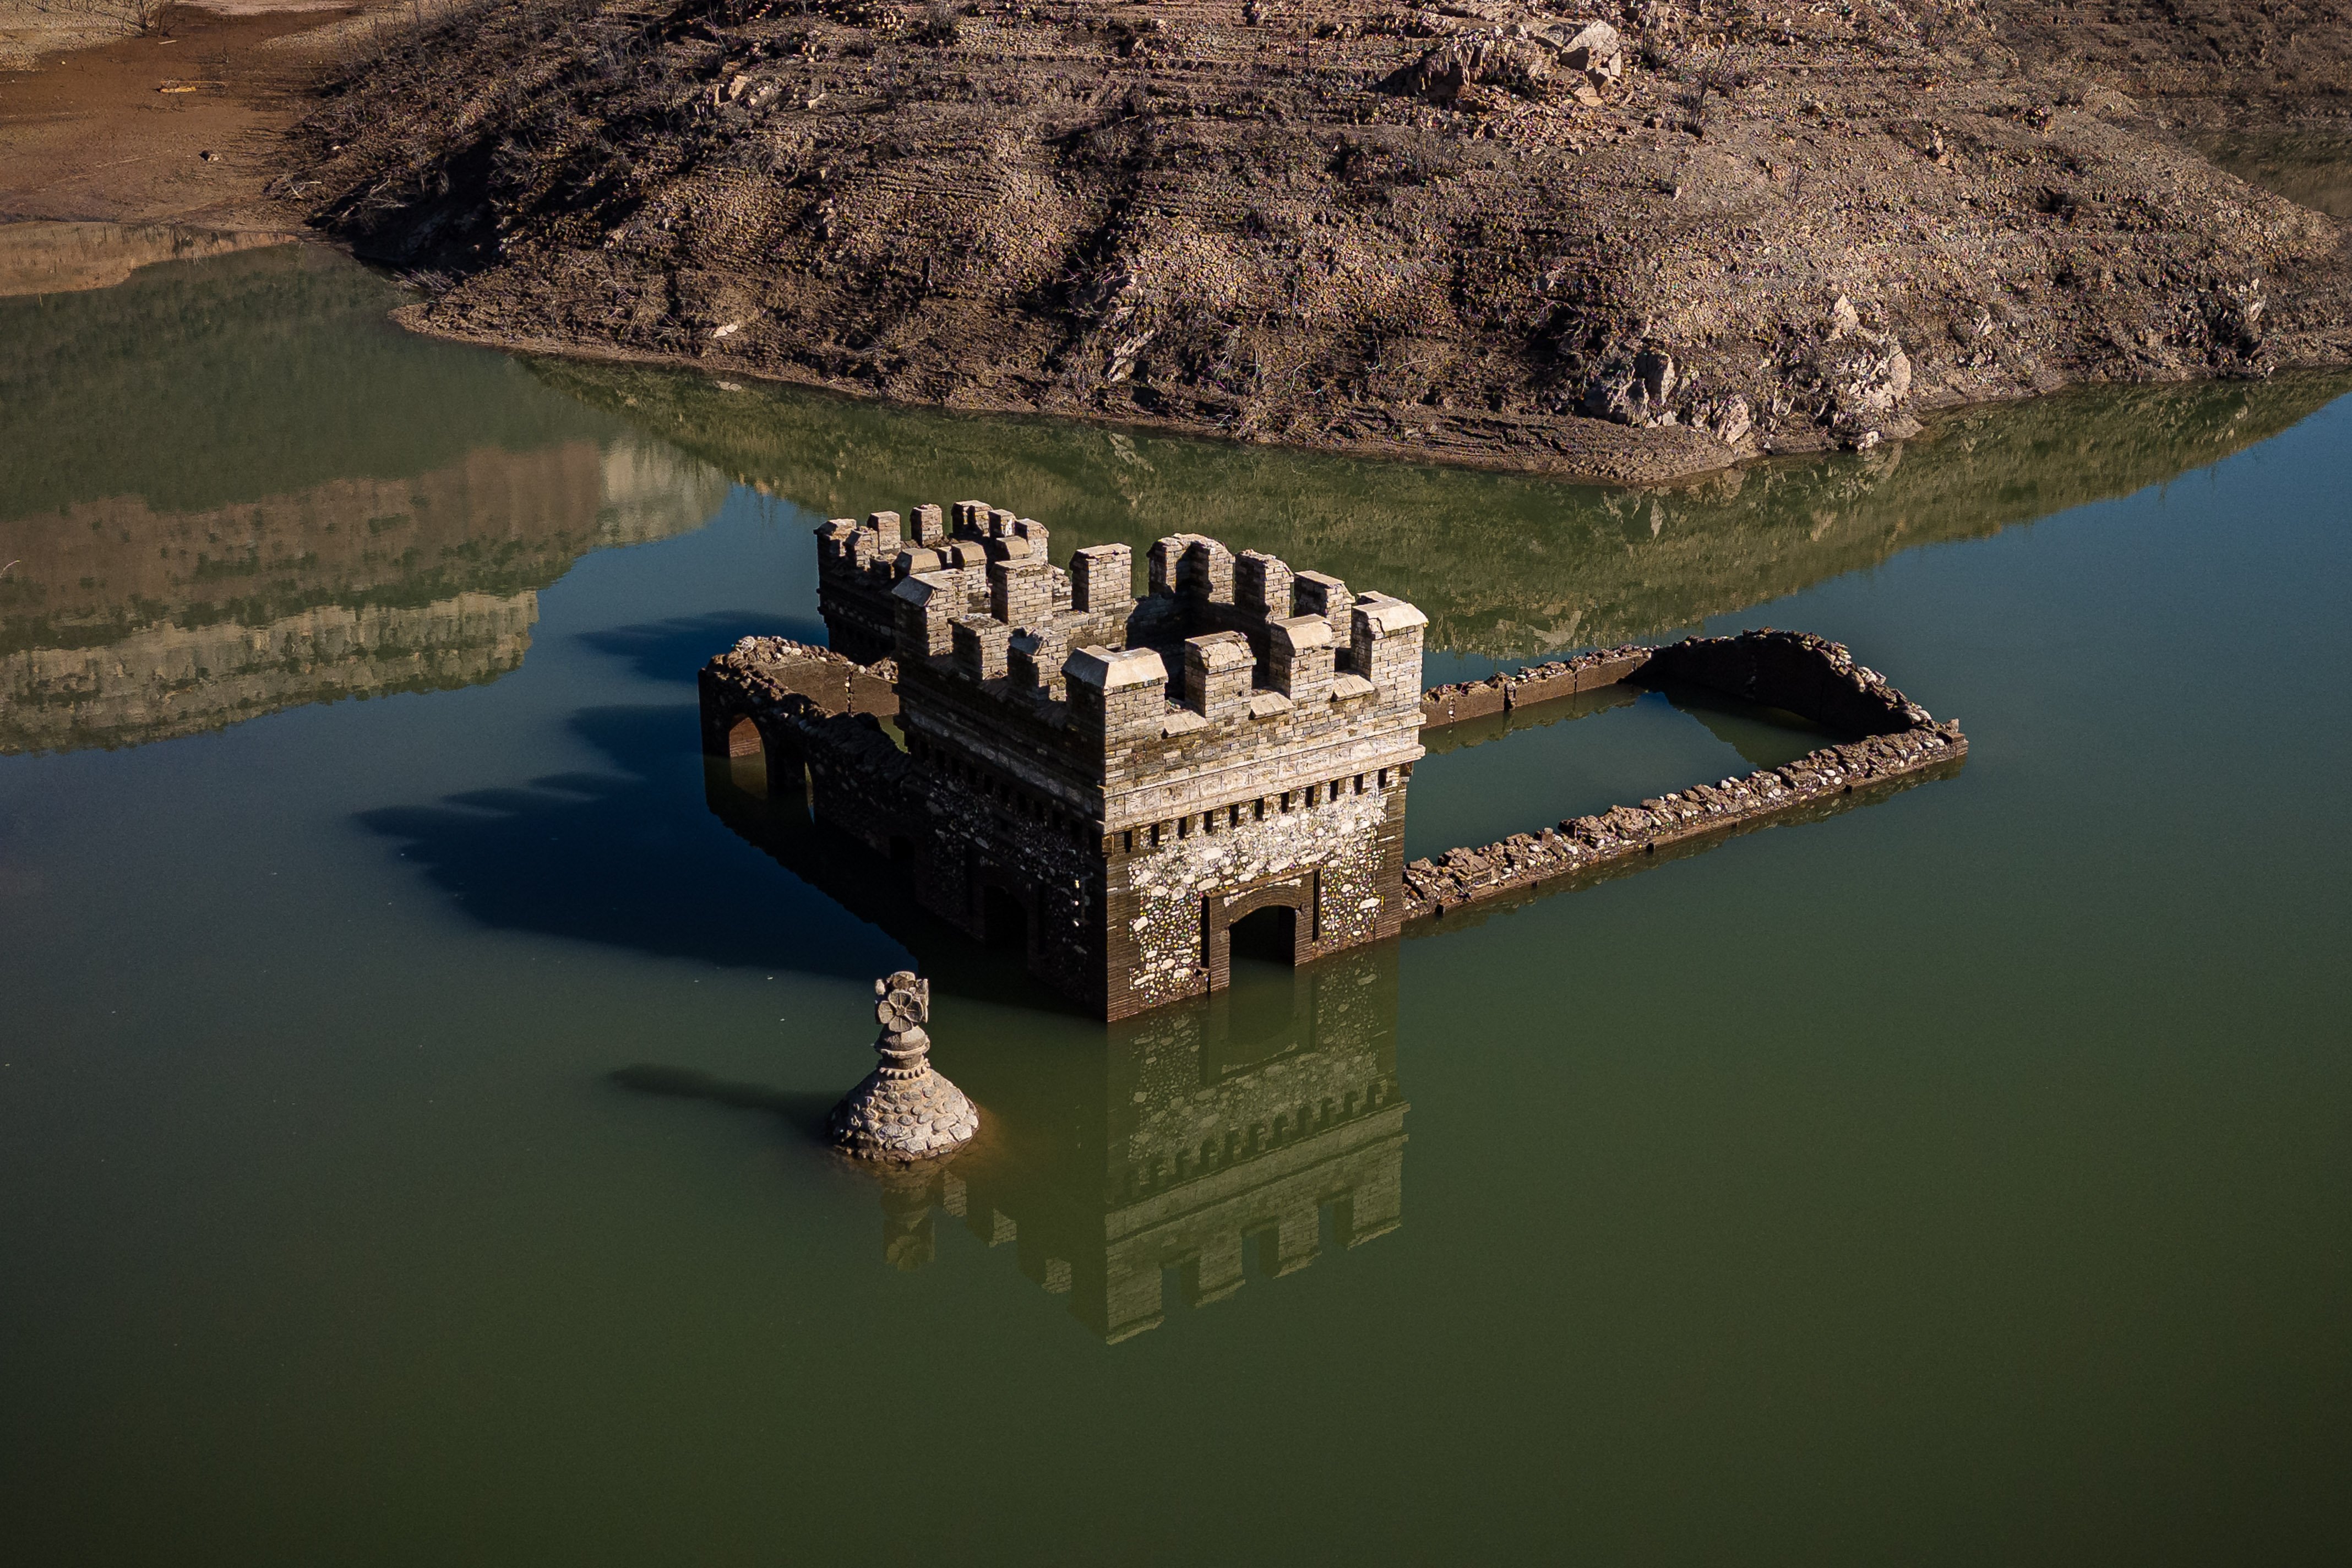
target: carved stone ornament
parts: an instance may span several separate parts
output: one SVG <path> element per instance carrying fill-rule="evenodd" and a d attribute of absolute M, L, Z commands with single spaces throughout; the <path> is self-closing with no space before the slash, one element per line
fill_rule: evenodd
<path fill-rule="evenodd" d="M 934 1070 L 928 1061 L 930 1041 L 924 1028 L 929 1011 L 929 982 L 902 970 L 875 983 L 876 1016 L 882 1031 L 876 1043 L 881 1064 L 835 1109 L 828 1121 L 828 1134 L 836 1147 L 858 1158 L 908 1162 L 951 1152 L 971 1140 L 979 1127 L 976 1109 L 959 1089 Z"/>

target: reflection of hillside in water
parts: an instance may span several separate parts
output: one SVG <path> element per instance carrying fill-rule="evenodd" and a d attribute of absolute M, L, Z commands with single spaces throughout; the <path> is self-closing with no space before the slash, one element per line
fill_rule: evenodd
<path fill-rule="evenodd" d="M 221 232 L 188 229 L 169 225 L 66 222 L 24 222 L 0 226 L 0 297 L 113 288 L 140 269 L 164 261 L 195 259 L 289 243 L 290 236 L 262 232 Z"/>
<path fill-rule="evenodd" d="M 394 290 L 341 259 L 290 247 L 145 269 L 117 289 L 0 301 L 0 336 L 13 344 L 0 369 L 0 562 L 16 562 L 0 579 L 0 752 L 141 742 L 209 729 L 289 705 L 487 681 L 520 665 L 543 587 L 588 550 L 662 537 L 700 524 L 724 499 L 724 480 L 614 422 L 548 392 L 502 356 L 410 338 L 383 320 Z"/>
<path fill-rule="evenodd" d="M 2063 509 L 2162 482 L 2284 429 L 2352 385 L 2343 375 L 2284 377 L 2269 383 L 2084 389 L 2027 405 L 1978 410 L 1942 420 L 1927 438 L 1864 455 L 1759 466 L 1673 491 L 1617 491 L 1526 477 L 1339 458 L 1037 422 L 913 412 L 781 388 L 727 390 L 703 378 L 642 368 L 541 362 L 535 368 L 551 384 L 621 415 L 733 474 L 828 516 L 976 496 L 1035 515 L 1055 527 L 1055 552 L 1110 540 L 1142 547 L 1165 533 L 1194 530 L 1409 597 L 1432 616 L 1433 646 L 1509 658 L 1646 637 L 1795 591 L 1922 543 L 1981 535 Z"/>

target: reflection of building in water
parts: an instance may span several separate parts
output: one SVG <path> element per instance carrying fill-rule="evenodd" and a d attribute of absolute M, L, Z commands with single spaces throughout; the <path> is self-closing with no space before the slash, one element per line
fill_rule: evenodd
<path fill-rule="evenodd" d="M 1313 1263 L 1326 1237 L 1352 1247 L 1400 1225 L 1405 1110 L 1395 1071 L 1396 955 L 1394 943 L 1339 954 L 1304 969 L 1272 968 L 1209 1000 L 1160 1012 L 1115 1031 L 1100 1055 L 1057 1075 L 992 1072 L 1005 1057 L 986 1051 L 958 1058 L 957 1069 L 991 1120 L 985 1142 L 942 1174 L 940 1201 L 984 1242 L 1012 1245 L 1024 1273 L 1048 1291 L 1068 1294 L 1070 1311 L 1113 1342 L 1160 1325 L 1171 1285 L 1187 1306 L 1216 1301 L 1243 1288 L 1249 1248 L 1262 1278 L 1288 1274 Z"/>
<path fill-rule="evenodd" d="M 16 561 L 0 588 L 0 752 L 139 743 L 215 728 L 283 708 L 352 696 L 447 689 L 490 680 L 520 666 L 537 615 L 536 592 L 587 551 L 656 539 L 699 525 L 723 500 L 724 485 L 706 469 L 649 443 L 629 438 L 605 450 L 584 439 L 520 454 L 490 447 L 467 453 L 453 466 L 407 478 L 338 479 L 300 490 L 188 511 L 163 511 L 124 496 L 0 521 L 0 559 Z"/>
<path fill-rule="evenodd" d="M 1161 1321 L 1172 1273 L 1178 1298 L 1192 1305 L 1218 1300 L 1241 1287 L 1251 1253 L 1263 1278 L 1290 1273 L 1312 1261 L 1326 1240 L 1351 1247 L 1399 1225 L 1405 1104 L 1396 1077 L 1397 946 L 1393 941 L 1339 952 L 1301 969 L 1273 957 L 1237 960 L 1231 987 L 1106 1028 L 1045 1011 L 1019 1038 L 960 1039 L 952 1015 L 934 1027 L 941 1068 L 982 1107 L 982 1133 L 969 1149 L 947 1161 L 873 1173 L 881 1188 L 887 1258 L 902 1268 L 929 1262 L 941 1209 L 991 1245 L 1011 1246 L 1024 1271 L 1105 1338 L 1125 1339 Z M 754 758 L 710 762 L 707 795 L 712 811 L 751 842 L 908 947 L 942 997 L 983 998 L 1034 1009 L 1048 999 L 1020 973 L 922 910 L 896 879 L 878 876 L 867 847 L 812 822 L 803 782 L 768 778 Z"/>

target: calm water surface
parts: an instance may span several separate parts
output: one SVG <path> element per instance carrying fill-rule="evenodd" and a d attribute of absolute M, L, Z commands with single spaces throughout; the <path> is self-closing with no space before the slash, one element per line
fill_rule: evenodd
<path fill-rule="evenodd" d="M 2352 404 L 2328 381 L 2111 392 L 1967 417 L 1907 447 L 1646 494 L 862 406 L 640 371 L 533 363 L 404 337 L 381 321 L 394 292 L 343 263 L 289 247 L 147 268 L 119 287 L 0 302 L 0 1529 L 25 1563 L 768 1563 L 935 1553 L 986 1562 L 2084 1563 L 2340 1562 L 2352 1548 L 2352 1068 L 2346 1011 Z M 1433 616 L 1433 680 L 1593 644 L 1777 624 L 1835 636 L 1973 740 L 1964 772 L 1865 807 L 1298 972 L 1244 965 L 1232 995 L 1106 1030 L 908 915 L 871 867 L 696 754 L 694 668 L 744 632 L 814 633 L 814 521 L 972 494 L 1048 519 L 1057 549 L 1194 528 L 1414 598 Z M 1416 853 L 1792 755 L 1816 738 L 1654 694 L 1440 749 L 1414 780 Z M 939 1062 L 983 1105 L 988 1137 L 943 1173 L 887 1184 L 830 1163 L 810 1125 L 870 1064 L 869 978 L 912 961 L 937 976 Z M 1209 1183 L 1173 1178 L 1173 1152 L 1226 1131 L 1271 1145 Z M 1360 1112 L 1307 1138 L 1280 1135 L 1297 1105 L 1348 1094 Z"/>

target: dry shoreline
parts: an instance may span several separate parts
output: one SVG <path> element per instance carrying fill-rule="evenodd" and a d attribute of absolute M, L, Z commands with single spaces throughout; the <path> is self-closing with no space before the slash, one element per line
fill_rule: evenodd
<path fill-rule="evenodd" d="M 1638 491 L 1669 493 L 1705 485 L 1728 469 L 1755 469 L 1803 462 L 1828 455 L 1822 451 L 1748 455 L 1711 467 L 1639 479 L 1615 479 L 1565 467 L 1540 468 L 1494 455 L 1438 455 L 1382 442 L 1341 446 L 1249 440 L 1180 421 L 1087 411 L 1045 413 L 1023 406 L 929 403 L 894 398 L 856 383 L 835 383 L 806 375 L 710 363 L 708 359 L 611 344 L 517 334 L 476 332 L 433 319 L 427 300 L 394 308 L 388 319 L 416 335 L 539 359 L 596 364 L 631 365 L 691 374 L 714 385 L 728 389 L 740 383 L 778 386 L 863 404 L 981 418 L 1012 419 L 1048 426 L 1074 424 L 1223 445 L 1267 447 L 1374 462 L 1513 474 Z M 1908 443 L 1935 442 L 1948 426 L 1982 411 L 2087 389 L 2074 383 L 2044 393 L 1927 408 Z M 2329 366 L 2281 366 L 2280 375 L 2307 374 Z"/>
<path fill-rule="evenodd" d="M 1135 411 L 1111 412 L 1089 409 L 1044 411 L 1016 402 L 960 401 L 936 403 L 898 398 L 857 382 L 825 378 L 791 367 L 750 366 L 678 353 L 590 341 L 478 331 L 436 317 L 430 302 L 421 300 L 394 309 L 390 318 L 406 330 L 430 338 L 529 355 L 591 363 L 637 364 L 694 373 L 714 382 L 745 381 L 795 388 L 863 402 L 966 415 L 1066 422 L 1247 445 L 1279 445 L 1288 448 L 1350 458 L 1526 474 L 1579 481 L 1657 488 L 1696 482 L 1739 463 L 1769 460 L 1769 456 L 1723 453 L 1720 458 L 1660 477 L 1617 479 L 1594 464 L 1549 463 L 1492 452 L 1419 450 L 1398 441 L 1275 440 L 1266 437 L 1241 437 L 1190 422 Z M 1655 448 L 1631 431 L 1621 437 L 1632 467 L 1654 468 Z M 1968 405 L 1953 405 L 1932 412 L 1937 415 L 1962 413 Z"/>
<path fill-rule="evenodd" d="M 1661 0 L 1606 12 L 1467 0 L 1412 12 L 1167 0 L 1114 12 L 1092 5 L 833 3 L 793 13 L 713 0 L 648 14 L 613 0 L 471 12 L 331 85 L 298 150 L 320 226 L 433 289 L 414 319 L 478 342 L 548 342 L 937 406 L 1082 418 L 1276 444 L 1638 483 L 1697 475 L 1754 458 L 1904 439 L 1926 413 L 2099 382 L 2222 378 L 2352 361 L 2352 258 L 2336 220 L 2238 180 L 2170 131 L 2200 103 L 2134 98 L 2100 79 L 2098 61 L 2025 59 L 2014 45 L 2059 47 L 2022 0 L 1959 19 L 1925 0 L 1876 0 L 1800 23 Z M 2262 79 L 2278 102 L 2335 103 L 2352 67 Z M 2178 52 L 2197 27 L 2140 20 L 2130 26 Z"/>
<path fill-rule="evenodd" d="M 2014 46 L 2063 32 L 2067 12 L 1986 11 L 1972 33 L 1918 0 L 1876 0 L 1794 30 L 1649 0 L 1619 16 L 1608 70 L 1568 71 L 1555 35 L 1582 13 L 1475 0 L 1374 17 L 1313 4 L 1262 25 L 1255 5 L 1151 0 L 1107 26 L 1087 5 L 915 6 L 827 1 L 793 18 L 728 0 L 689 0 L 656 16 L 595 0 L 490 5 L 415 21 L 305 0 L 218 0 L 236 16 L 173 6 L 158 32 L 1 78 L 0 217 L 184 222 L 257 232 L 307 226 L 430 290 L 395 316 L 410 331 L 521 353 L 659 365 L 961 412 L 1060 418 L 1318 451 L 1642 486 L 1693 479 L 1756 459 L 1906 439 L 1930 416 L 2094 382 L 2233 378 L 2352 361 L 2352 242 L 2337 220 L 2242 184 L 2165 128 L 2212 123 L 2216 95 L 2127 76 L 2095 48 L 2024 66 Z M 2351 15 L 2294 35 L 2315 68 L 2267 79 L 2259 113 L 2298 125 L 2351 96 L 2352 68 L 2309 40 L 2352 34 Z M 180 61 L 218 58 L 220 90 L 162 98 L 158 73 Z M 1424 80 L 1438 58 L 1470 61 L 1441 90 Z"/>

